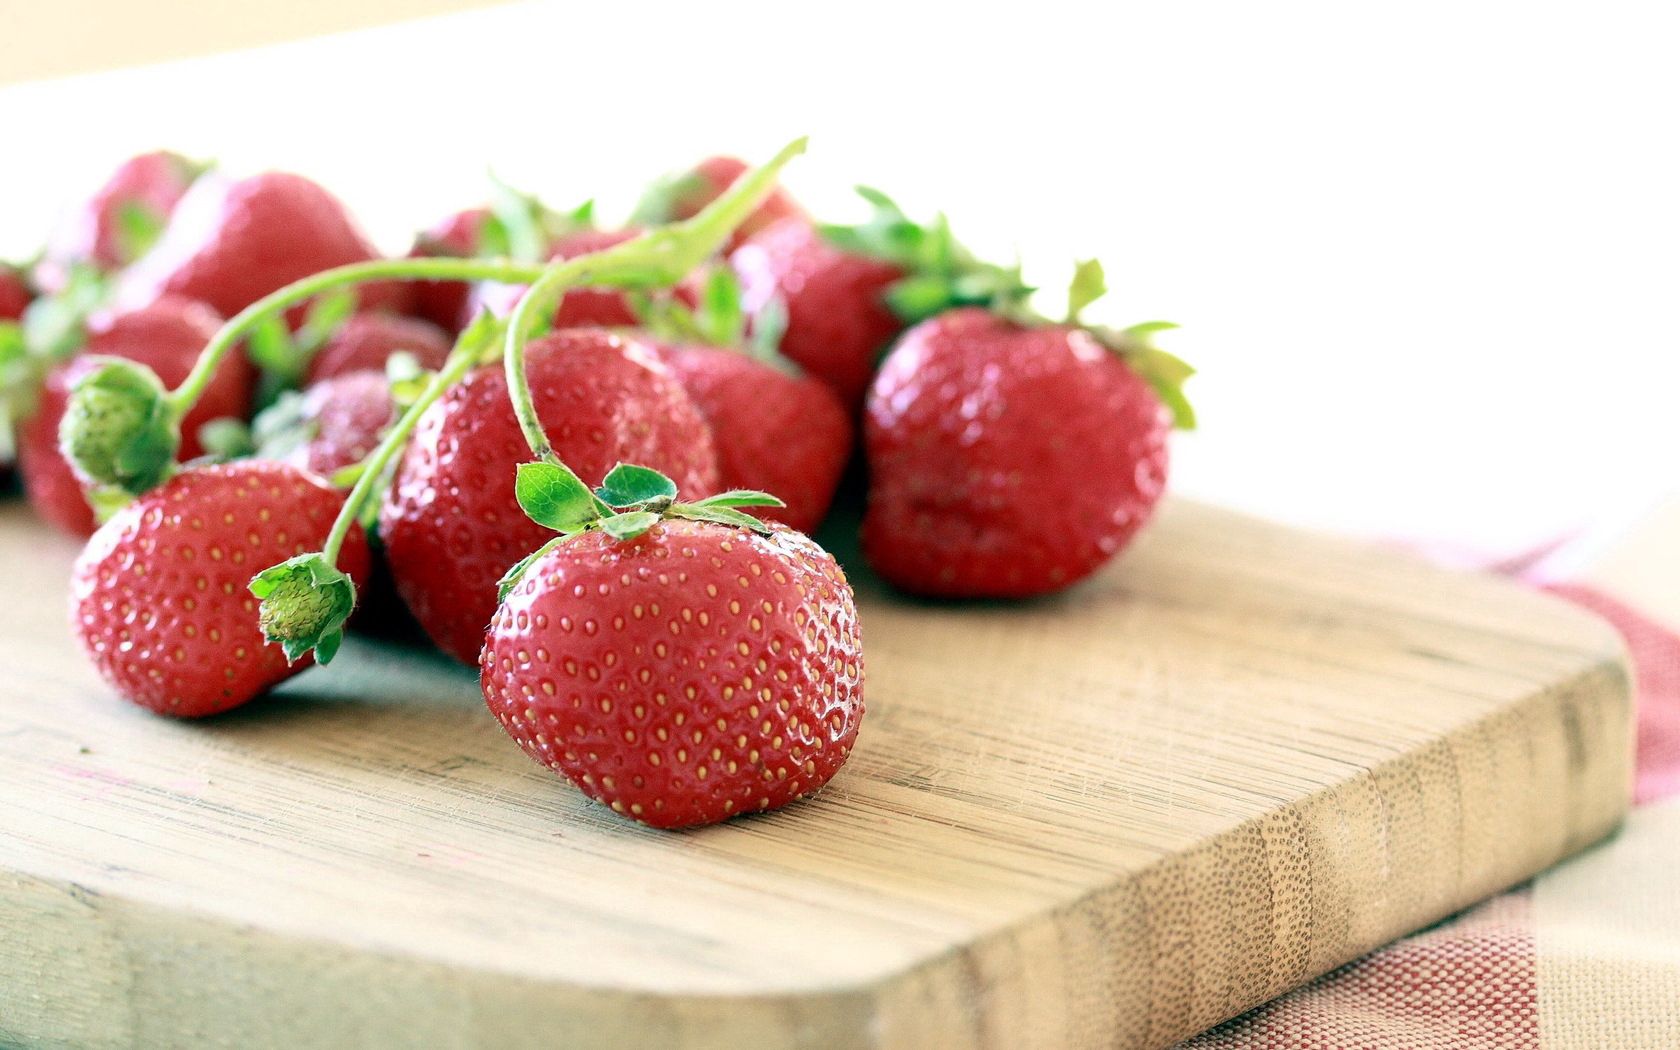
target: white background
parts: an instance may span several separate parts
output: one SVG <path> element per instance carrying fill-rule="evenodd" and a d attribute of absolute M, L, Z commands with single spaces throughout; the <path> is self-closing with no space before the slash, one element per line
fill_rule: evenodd
<path fill-rule="evenodd" d="M 592 195 L 626 208 L 644 177 L 721 149 L 760 159 L 792 135 L 810 132 L 814 148 L 788 180 L 799 196 L 826 213 L 845 214 L 853 181 L 888 187 L 916 212 L 943 208 L 977 247 L 1022 254 L 1041 283 L 1059 286 L 1073 255 L 1100 254 L 1115 290 L 1101 320 L 1173 319 L 1185 327 L 1163 341 L 1204 370 L 1191 387 L 1205 426 L 1177 443 L 1176 489 L 1317 526 L 1515 549 L 1626 511 L 1680 481 L 1680 351 L 1676 339 L 1680 238 L 1676 39 L 1661 4 L 1213 4 L 965 6 L 627 3 L 614 5 L 527 4 L 162 67 L 0 89 L 0 254 L 24 256 L 42 239 L 57 207 L 132 151 L 165 145 L 243 168 L 292 167 L 338 190 L 387 248 L 403 248 L 412 229 L 477 198 L 486 166 L 562 205 Z"/>

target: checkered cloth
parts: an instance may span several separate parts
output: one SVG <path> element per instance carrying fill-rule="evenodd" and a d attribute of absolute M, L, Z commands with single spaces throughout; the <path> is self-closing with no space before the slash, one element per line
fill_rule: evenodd
<path fill-rule="evenodd" d="M 1623 1050 L 1675 1050 L 1680 1047 L 1680 637 L 1604 594 L 1576 586 L 1552 586 L 1551 590 L 1606 617 L 1624 633 L 1635 665 L 1638 706 L 1636 808 L 1618 837 L 1535 878 L 1531 883 L 1422 933 L 1401 940 L 1183 1044 L 1185 1050 Z"/>

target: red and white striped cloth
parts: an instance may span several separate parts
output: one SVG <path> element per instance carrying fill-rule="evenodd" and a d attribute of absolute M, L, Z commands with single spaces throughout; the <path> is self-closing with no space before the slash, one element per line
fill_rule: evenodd
<path fill-rule="evenodd" d="M 1396 942 L 1183 1044 L 1182 1050 L 1675 1050 L 1680 1047 L 1680 636 L 1614 599 L 1589 588 L 1566 585 L 1547 588 L 1606 617 L 1624 633 L 1636 668 L 1638 719 L 1636 808 L 1617 837 L 1450 921 Z"/>

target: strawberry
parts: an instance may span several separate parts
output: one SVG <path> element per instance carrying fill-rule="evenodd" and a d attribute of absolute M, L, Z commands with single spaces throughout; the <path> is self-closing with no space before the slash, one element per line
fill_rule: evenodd
<path fill-rule="evenodd" d="M 812 532 L 822 522 L 851 452 L 854 430 L 849 412 L 829 386 L 804 373 L 780 369 L 733 349 L 701 345 L 662 346 L 660 354 L 713 431 L 720 487 L 762 490 L 778 496 L 787 506 L 766 510 L 762 516 L 803 532 Z"/>
<path fill-rule="evenodd" d="M 125 699 L 157 712 L 180 717 L 200 717 L 238 707 L 309 665 L 307 656 L 291 664 L 281 650 L 267 646 L 256 602 L 246 586 L 257 571 L 323 544 L 343 496 L 319 478 L 289 466 L 263 461 L 247 461 L 219 466 L 189 468 L 129 504 L 96 533 L 77 561 L 72 576 L 72 626 L 102 678 Z M 343 548 L 341 563 L 353 578 L 366 574 L 368 551 L 360 529 L 353 529 Z"/>
<path fill-rule="evenodd" d="M 262 412 L 253 426 L 260 456 L 289 463 L 325 477 L 363 461 L 372 452 L 385 430 L 396 420 L 398 406 L 392 394 L 391 381 L 384 371 L 360 370 L 333 375 L 298 393 L 288 393 L 274 406 Z"/>
<path fill-rule="evenodd" d="M 34 296 L 31 286 L 20 270 L 8 264 L 0 263 L 0 321 L 14 321 L 21 318 Z"/>
<path fill-rule="evenodd" d="M 869 563 L 888 581 L 913 593 L 954 597 L 1023 597 L 1059 590 L 1089 575 L 1122 548 L 1147 521 L 1165 486 L 1170 405 L 1184 406 L 1175 389 L 1189 369 L 1143 339 L 1161 325 L 1146 325 L 1118 333 L 1036 321 L 1024 323 L 969 306 L 942 313 L 905 333 L 878 373 L 869 396 L 864 431 L 871 490 L 862 534 Z"/>
<path fill-rule="evenodd" d="M 860 403 L 880 353 L 903 326 L 885 300 L 887 290 L 907 275 L 899 265 L 835 247 L 803 219 L 791 218 L 774 223 L 746 241 L 729 257 L 742 283 L 744 303 L 752 313 L 762 312 L 773 298 L 783 301 L 788 324 L 779 345 L 782 354 L 831 386 L 849 407 Z"/>
<path fill-rule="evenodd" d="M 347 319 L 331 333 L 310 360 L 306 373 L 306 385 L 347 373 L 365 370 L 383 370 L 391 356 L 400 352 L 411 355 L 421 369 L 435 370 L 441 367 L 450 349 L 450 340 L 447 334 L 434 324 L 414 318 L 384 313 L 359 313 Z"/>
<path fill-rule="evenodd" d="M 807 537 L 780 526 L 766 526 L 732 508 L 755 505 L 748 492 L 682 505 L 670 480 L 646 468 L 618 466 L 595 495 L 610 508 L 605 516 L 576 477 L 557 476 L 565 469 L 541 462 L 520 471 L 526 509 L 566 533 L 513 573 L 479 655 L 481 689 L 488 706 L 521 749 L 621 815 L 661 829 L 710 824 L 744 813 L 775 809 L 830 781 L 851 752 L 863 714 L 861 636 L 852 590 L 834 559 Z"/>
<path fill-rule="evenodd" d="M 64 414 L 71 386 L 105 358 L 120 358 L 143 363 L 168 385 L 178 384 L 189 373 L 199 352 L 220 327 L 221 319 L 205 304 L 166 296 L 142 309 L 121 315 L 94 315 L 80 353 L 48 371 L 32 411 L 18 430 L 19 464 L 28 498 L 41 516 L 65 532 L 84 535 L 94 531 L 95 519 L 81 485 L 59 448 L 59 423 Z M 249 406 L 253 379 L 250 366 L 242 355 L 230 354 L 219 366 L 203 396 L 183 420 L 181 458 L 190 459 L 203 453 L 198 431 L 210 420 L 228 417 L 243 418 Z"/>
<path fill-rule="evenodd" d="M 156 244 L 121 274 L 114 293 L 117 305 L 130 309 L 145 305 L 165 294 L 201 299 L 229 317 L 262 297 L 298 279 L 337 266 L 376 259 L 378 254 L 353 222 L 341 203 L 318 184 L 295 174 L 273 172 L 235 180 L 213 172 L 199 178 L 181 200 Z M 401 307 L 408 292 L 398 283 L 363 285 L 360 302 L 364 309 Z M 301 320 L 300 308 L 289 315 Z"/>
<path fill-rule="evenodd" d="M 745 162 L 730 156 L 713 156 L 702 161 L 688 172 L 657 181 L 647 192 L 635 210 L 633 221 L 643 226 L 651 226 L 692 217 L 726 190 L 749 169 Z M 784 189 L 777 187 L 736 229 L 726 244 L 726 251 L 731 251 L 753 235 L 782 219 L 795 218 L 808 222 L 805 212 Z"/>
<path fill-rule="evenodd" d="M 481 233 L 491 211 L 481 207 L 462 210 L 449 216 L 419 236 L 409 254 L 411 258 L 441 257 L 472 258 L 482 254 Z M 412 314 L 450 332 L 459 329 L 468 313 L 469 284 L 461 281 L 426 281 L 413 283 Z"/>
<path fill-rule="evenodd" d="M 721 487 L 760 490 L 776 495 L 785 505 L 764 510 L 760 516 L 811 533 L 824 518 L 852 449 L 854 430 L 850 413 L 829 386 L 808 375 L 774 351 L 780 323 L 774 315 L 753 317 L 750 336 L 738 285 L 730 268 L 719 266 L 707 276 L 699 303 L 692 310 L 676 302 L 657 300 L 648 305 L 646 323 L 661 339 L 659 354 L 707 420 L 717 451 Z"/>
<path fill-rule="evenodd" d="M 529 456 L 513 410 L 501 367 L 480 367 L 422 414 L 380 511 L 380 532 L 400 592 L 430 637 L 445 651 L 468 663 L 476 656 L 496 603 L 496 582 L 509 566 L 541 543 L 546 533 L 520 513 L 514 490 L 515 467 Z M 586 478 L 599 479 L 620 459 L 635 459 L 671 471 L 689 491 L 712 491 L 716 480 L 716 461 L 709 431 L 699 412 L 646 343 L 595 329 L 564 329 L 529 345 L 528 372 L 538 412 L 558 452 Z"/>
<path fill-rule="evenodd" d="M 44 287 L 57 291 L 72 265 L 85 264 L 102 271 L 116 270 L 143 255 L 157 239 L 184 193 L 206 168 L 172 152 L 158 151 L 134 156 L 117 168 L 103 186 L 75 210 L 54 235 L 39 271 Z"/>

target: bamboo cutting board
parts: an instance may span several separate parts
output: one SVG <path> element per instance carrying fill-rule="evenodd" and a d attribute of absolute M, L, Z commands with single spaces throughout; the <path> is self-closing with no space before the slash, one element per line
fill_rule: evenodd
<path fill-rule="evenodd" d="M 868 666 L 868 715 L 852 762 L 817 800 L 698 832 L 658 833 L 626 824 L 526 759 L 482 708 L 472 672 L 377 643 L 352 643 L 332 669 L 304 674 L 271 700 L 202 724 L 171 723 L 115 701 L 97 683 L 68 638 L 61 595 L 73 547 L 11 509 L 0 515 L 0 987 L 0 1044 L 54 1047 L 796 1048 L 1086 1048 L 1164 1046 L 1507 886 L 1609 833 L 1628 803 L 1630 698 L 1621 645 L 1609 628 L 1573 608 L 1495 580 L 1437 572 L 1400 557 L 1179 502 L 1104 576 L 1059 598 L 1011 607 L 913 604 L 859 579 Z"/>

